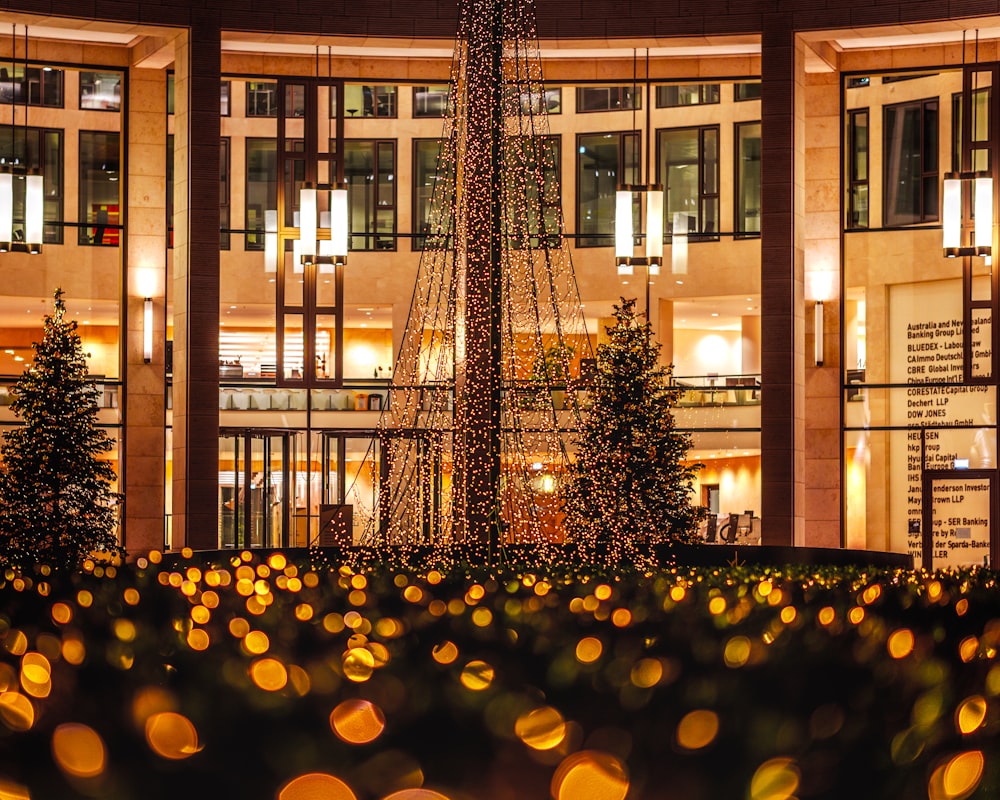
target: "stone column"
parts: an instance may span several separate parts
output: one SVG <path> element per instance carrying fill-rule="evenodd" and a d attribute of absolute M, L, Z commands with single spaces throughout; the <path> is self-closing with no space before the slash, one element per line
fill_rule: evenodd
<path fill-rule="evenodd" d="M 193 10 L 190 30 L 178 39 L 175 63 L 175 136 L 174 167 L 175 231 L 173 297 L 174 319 L 173 406 L 173 540 L 176 545 L 202 549 L 218 547 L 218 445 L 219 415 L 218 402 L 219 266 L 219 183 L 221 39 L 219 22 L 210 11 Z"/>

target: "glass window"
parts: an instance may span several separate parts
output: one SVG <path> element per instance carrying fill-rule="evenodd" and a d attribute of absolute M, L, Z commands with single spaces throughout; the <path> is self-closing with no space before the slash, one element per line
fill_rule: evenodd
<path fill-rule="evenodd" d="M 245 242 L 245 250 L 264 250 L 265 211 L 269 209 L 273 210 L 277 208 L 277 145 L 275 139 L 250 138 L 246 139 L 246 190 L 245 227 L 247 231 Z"/>
<path fill-rule="evenodd" d="M 350 250 L 394 250 L 396 218 L 395 207 L 395 140 L 350 140 L 345 143 L 345 165 L 344 174 L 347 185 L 350 222 Z"/>
<path fill-rule="evenodd" d="M 345 110 L 349 116 L 396 118 L 397 114 L 396 93 L 397 86 L 381 86 L 354 84 L 345 84 Z"/>
<path fill-rule="evenodd" d="M 435 139 L 415 139 L 414 144 L 413 169 L 413 236 L 410 247 L 417 252 L 428 246 L 437 249 L 443 248 L 447 243 L 427 239 L 426 235 L 432 228 L 441 229 L 440 219 L 436 224 L 432 216 L 433 208 L 432 201 L 435 193 L 448 197 L 454 178 L 453 168 L 446 174 L 438 174 L 438 159 L 443 140 Z M 453 165 L 449 159 L 445 164 Z"/>
<path fill-rule="evenodd" d="M 560 231 L 560 187 L 559 176 L 560 154 L 560 138 L 557 134 L 535 137 L 523 137 L 520 141 L 519 168 L 515 171 L 524 177 L 523 195 L 526 199 L 524 215 L 515 214 L 511 215 L 510 236 L 512 247 L 520 249 L 557 245 Z"/>
<path fill-rule="evenodd" d="M 689 233 L 713 234 L 718 232 L 719 204 L 718 125 L 694 128 L 670 129 L 658 131 L 658 181 L 664 184 L 666 195 L 666 216 L 665 231 L 672 230 L 678 214 L 687 216 Z"/>
<path fill-rule="evenodd" d="M 227 80 L 221 81 L 220 92 L 220 116 L 231 116 L 230 96 L 231 98 L 231 82 Z"/>
<path fill-rule="evenodd" d="M 847 78 L 847 88 L 863 88 L 870 85 L 870 77 L 866 76 L 862 76 L 858 77 Z"/>
<path fill-rule="evenodd" d="M 120 134 L 115 132 L 80 131 L 79 156 L 79 245 L 118 246 L 120 237 Z"/>
<path fill-rule="evenodd" d="M 884 224 L 888 227 L 938 220 L 938 99 L 934 98 L 884 107 Z"/>
<path fill-rule="evenodd" d="M 749 123 L 737 123 L 736 128 L 737 167 L 736 174 L 736 209 L 735 222 L 737 234 L 760 234 L 761 188 L 761 122 Z"/>
<path fill-rule="evenodd" d="M 278 83 L 272 82 L 248 81 L 246 85 L 246 116 L 251 117 L 276 117 L 278 102 Z"/>
<path fill-rule="evenodd" d="M 869 115 L 868 108 L 852 110 L 848 112 L 848 217 L 847 226 L 851 229 L 864 229 L 869 227 L 869 188 L 868 159 L 869 146 L 868 141 Z"/>
<path fill-rule="evenodd" d="M 63 71 L 50 68 L 28 67 L 26 70 L 23 64 L 0 66 L 0 103 L 54 107 L 63 108 Z"/>
<path fill-rule="evenodd" d="M 168 115 L 175 113 L 175 79 L 173 73 L 168 73 L 167 78 L 167 111 Z"/>
<path fill-rule="evenodd" d="M 974 105 L 970 135 L 970 145 L 969 164 L 965 167 L 972 171 L 988 170 L 989 160 L 989 114 L 990 88 L 973 90 Z M 961 93 L 955 93 L 952 97 L 952 171 L 958 172 L 963 171 L 962 156 L 962 131 L 963 105 Z"/>
<path fill-rule="evenodd" d="M 63 227 L 62 131 L 19 127 L 12 133 L 7 126 L 0 128 L 0 162 L 11 162 L 42 173 L 43 177 L 44 208 L 43 217 L 44 221 L 43 244 L 61 244 L 63 240 Z M 24 193 L 22 180 L 15 180 L 13 215 L 14 241 L 23 241 L 24 207 Z M 23 176 L 23 172 L 14 174 Z"/>
<path fill-rule="evenodd" d="M 604 134 L 580 134 L 577 138 L 577 247 L 613 246 L 614 236 L 616 192 L 619 183 L 638 184 L 640 179 L 639 144 L 638 135 L 634 133 L 608 133 Z M 638 229 L 639 204 L 637 195 L 633 206 L 634 230 Z"/>
<path fill-rule="evenodd" d="M 230 250 L 230 143 L 229 137 L 223 137 L 220 141 L 220 193 L 219 197 L 220 215 L 220 250 Z"/>
<path fill-rule="evenodd" d="M 761 97 L 761 83 L 757 81 L 755 82 L 745 82 L 735 84 L 734 95 L 735 101 L 740 101 L 759 100 Z"/>
<path fill-rule="evenodd" d="M 576 91 L 576 107 L 577 113 L 595 112 L 601 111 L 641 109 L 641 93 L 631 86 L 605 86 L 601 87 L 578 87 Z"/>
<path fill-rule="evenodd" d="M 661 108 L 687 106 L 692 105 L 715 104 L 720 103 L 720 84 L 715 83 L 711 84 L 677 84 L 656 86 L 656 107 Z"/>
<path fill-rule="evenodd" d="M 121 104 L 122 74 L 118 72 L 96 72 L 82 71 L 79 76 L 80 86 L 79 106 L 81 109 L 96 110 L 120 111 Z"/>
<path fill-rule="evenodd" d="M 519 99 L 520 113 L 526 115 L 546 113 L 551 114 L 561 114 L 561 87 L 542 87 L 536 90 L 522 92 Z"/>
<path fill-rule="evenodd" d="M 450 87 L 447 83 L 437 85 L 419 86 L 413 87 L 413 118 L 426 118 L 443 117 L 447 116 Z"/>

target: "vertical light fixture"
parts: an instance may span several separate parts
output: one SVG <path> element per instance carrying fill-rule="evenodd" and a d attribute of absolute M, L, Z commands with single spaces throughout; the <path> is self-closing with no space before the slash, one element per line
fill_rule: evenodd
<path fill-rule="evenodd" d="M 43 235 L 44 199 L 43 178 L 41 173 L 29 167 L 27 146 L 29 93 L 25 90 L 24 127 L 24 135 L 23 139 L 24 149 L 23 167 L 25 171 L 25 195 L 24 210 L 25 214 L 24 235 L 24 242 L 28 252 L 32 254 L 41 254 Z M 28 26 L 24 28 L 24 46 L 23 85 L 27 90 L 28 82 Z"/>
<path fill-rule="evenodd" d="M 153 344 L 153 302 L 151 297 L 144 298 L 143 315 L 143 353 L 144 363 L 150 363 L 152 360 Z"/>
<path fill-rule="evenodd" d="M 346 188 L 335 188 L 330 192 L 331 238 L 331 255 L 335 260 L 336 265 L 345 265 L 348 253 L 349 230 L 348 199 L 348 193 Z"/>
<path fill-rule="evenodd" d="M 674 274 L 687 274 L 688 251 L 688 215 L 683 212 L 675 212 L 673 219 L 672 230 L 671 269 Z"/>
<path fill-rule="evenodd" d="M 278 247 L 278 229 L 277 210 L 269 209 L 265 211 L 265 232 L 264 236 L 265 268 L 266 273 L 277 273 Z"/>
<path fill-rule="evenodd" d="M 312 263 L 317 253 L 316 243 L 317 239 L 317 188 L 307 185 L 300 190 L 299 219 L 299 232 L 300 254 L 306 263 Z"/>
<path fill-rule="evenodd" d="M 646 214 L 647 220 L 646 243 L 646 256 L 649 275 L 654 276 L 660 274 L 660 266 L 663 254 L 663 229 L 664 213 L 663 209 L 664 193 L 662 186 L 649 186 L 646 195 Z"/>
<path fill-rule="evenodd" d="M 15 153 L 15 105 L 12 91 L 11 100 L 10 145 L 11 149 L 9 157 L 5 154 L 0 165 L 0 252 L 9 252 L 13 241 L 13 167 L 16 160 Z M 11 82 L 15 72 L 16 36 L 16 25 L 12 25 Z"/>
<path fill-rule="evenodd" d="M 631 187 L 621 187 L 616 192 L 615 231 L 615 252 L 618 275 L 632 275 L 634 271 L 633 267 L 634 235 L 632 227 L 632 192 Z"/>
<path fill-rule="evenodd" d="M 966 72 L 965 55 L 966 42 L 964 30 L 962 39 L 963 91 L 962 95 L 964 112 L 972 119 L 967 128 L 971 131 L 969 143 L 965 141 L 964 130 L 962 135 L 959 172 L 950 172 L 945 174 L 942 187 L 942 213 L 943 233 L 942 242 L 944 255 L 948 257 L 965 256 L 982 256 L 989 262 L 992 256 L 993 224 L 993 196 L 992 163 L 988 163 L 986 170 L 976 171 L 971 143 L 980 141 L 977 137 L 977 111 L 976 96 L 978 92 L 978 29 L 976 29 L 974 80 L 970 91 L 965 79 Z M 963 244 L 963 227 L 964 197 L 968 191 L 970 197 L 973 217 L 971 244 Z"/>
<path fill-rule="evenodd" d="M 823 366 L 824 360 L 824 321 L 823 317 L 825 308 L 823 300 L 816 300 L 814 307 L 814 359 L 816 367 Z"/>

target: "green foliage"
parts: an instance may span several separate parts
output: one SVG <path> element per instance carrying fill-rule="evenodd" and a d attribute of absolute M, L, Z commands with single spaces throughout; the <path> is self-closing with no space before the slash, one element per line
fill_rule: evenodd
<path fill-rule="evenodd" d="M 11 407 L 24 424 L 5 433 L 0 451 L 5 466 L 0 474 L 0 562 L 21 569 L 42 563 L 57 569 L 74 569 L 92 555 L 112 557 L 124 554 L 116 537 L 118 495 L 111 489 L 116 477 L 112 464 L 100 456 L 113 448 L 113 440 L 97 424 L 98 404 L 96 387 L 88 381 L 86 361 L 75 321 L 65 319 L 65 306 L 61 290 L 56 290 L 54 314 L 45 316 L 43 340 L 33 344 L 34 358 L 15 386 Z"/>
<path fill-rule="evenodd" d="M 673 410 L 681 390 L 671 385 L 671 368 L 658 364 L 659 344 L 653 341 L 650 326 L 637 320 L 634 300 L 624 300 L 615 309 L 616 324 L 607 329 L 608 342 L 597 347 L 597 369 L 590 402 L 577 441 L 577 453 L 562 500 L 568 534 L 582 549 L 599 551 L 613 563 L 633 561 L 639 544 L 659 540 L 693 542 L 701 510 L 691 503 L 693 482 L 700 465 L 683 463 L 691 444 L 690 436 L 675 430 Z"/>

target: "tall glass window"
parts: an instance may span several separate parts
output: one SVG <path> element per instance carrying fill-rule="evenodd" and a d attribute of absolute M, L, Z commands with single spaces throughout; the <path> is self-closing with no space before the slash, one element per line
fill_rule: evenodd
<path fill-rule="evenodd" d="M 619 133 L 582 134 L 577 136 L 577 247 L 612 246 L 614 239 L 616 190 L 619 183 L 636 184 L 640 182 L 640 162 L 638 133 Z M 639 204 L 637 199 L 633 206 L 633 230 L 638 230 L 639 218 Z"/>
<path fill-rule="evenodd" d="M 18 128 L 12 132 L 8 126 L 0 130 L 0 154 L 4 159 L 25 165 L 28 169 L 40 170 L 43 176 L 44 204 L 44 215 L 43 244 L 61 244 L 63 240 L 63 227 L 62 131 L 34 128 Z M 24 207 L 24 191 L 15 190 L 13 213 L 15 241 L 23 237 Z"/>
<path fill-rule="evenodd" d="M 666 195 L 666 230 L 671 230 L 677 214 L 687 215 L 688 219 L 688 231 L 692 233 L 709 234 L 719 233 L 719 159 L 718 148 L 719 126 L 700 127 L 662 130 L 658 132 L 657 147 L 659 159 L 658 170 L 659 181 L 664 184 Z"/>
<path fill-rule="evenodd" d="M 884 107 L 884 142 L 883 151 L 884 173 L 884 224 L 888 227 L 938 220 L 938 192 L 939 178 L 938 171 L 939 101 L 935 98 Z"/>
<path fill-rule="evenodd" d="M 760 234 L 761 189 L 761 122 L 749 123 L 737 123 L 735 130 L 736 146 L 736 200 L 735 233 L 744 234 Z"/>
<path fill-rule="evenodd" d="M 344 175 L 347 185 L 350 222 L 350 250 L 395 250 L 396 204 L 395 177 L 395 153 L 396 145 L 394 140 L 350 140 L 345 143 Z"/>
<path fill-rule="evenodd" d="M 864 229 L 869 227 L 869 113 L 867 108 L 848 111 L 848 229 Z"/>
<path fill-rule="evenodd" d="M 121 224 L 120 203 L 120 134 L 115 132 L 81 131 L 79 142 L 79 220 L 81 224 L 78 240 L 80 244 L 119 246 Z"/>
<path fill-rule="evenodd" d="M 219 197 L 220 217 L 220 250 L 230 250 L 230 140 L 227 136 L 220 139 L 220 193 Z"/>
<path fill-rule="evenodd" d="M 275 139 L 247 138 L 246 143 L 246 191 L 245 226 L 247 230 L 245 245 L 246 250 L 264 250 L 265 210 L 277 208 L 277 145 Z"/>
<path fill-rule="evenodd" d="M 435 192 L 442 189 L 445 181 L 449 187 L 454 179 L 454 175 L 439 175 L 438 170 L 438 156 L 442 141 L 437 139 L 415 139 L 414 143 L 412 173 L 413 171 L 413 187 L 412 191 L 413 203 L 412 227 L 413 233 L 411 244 L 413 250 L 418 251 L 429 245 L 437 250 L 445 243 L 428 240 L 426 235 L 434 224 L 432 216 L 432 200 Z"/>
<path fill-rule="evenodd" d="M 545 245 L 554 246 L 559 233 L 560 209 L 560 138 L 557 134 L 538 137 L 524 137 L 521 141 L 525 180 L 526 213 L 523 218 L 516 214 L 512 215 L 511 236 L 513 246 L 519 248 L 537 248 Z"/>
<path fill-rule="evenodd" d="M 276 82 L 248 81 L 246 85 L 246 116 L 251 117 L 276 117 L 278 105 L 278 86 Z"/>

